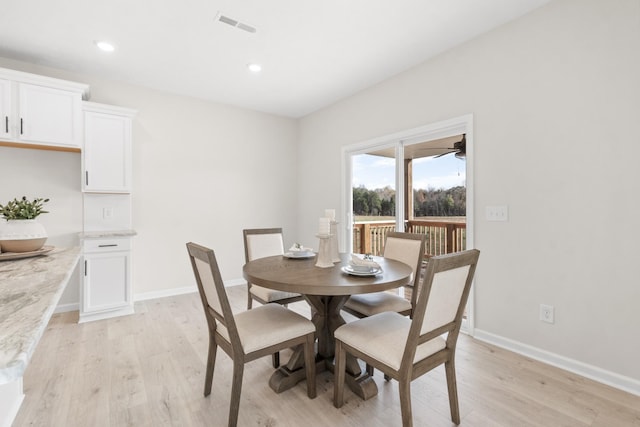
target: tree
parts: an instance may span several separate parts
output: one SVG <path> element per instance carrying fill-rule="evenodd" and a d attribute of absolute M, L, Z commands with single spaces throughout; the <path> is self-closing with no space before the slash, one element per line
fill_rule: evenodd
<path fill-rule="evenodd" d="M 381 202 L 381 215 L 384 216 L 395 216 L 396 212 L 395 207 L 395 195 L 392 195 L 389 200 L 383 199 Z"/>
<path fill-rule="evenodd" d="M 369 191 L 368 196 L 369 207 L 369 211 L 370 215 L 380 215 L 381 209 L 381 200 L 377 192 L 373 191 Z"/>
<path fill-rule="evenodd" d="M 369 207 L 367 195 L 368 190 L 364 187 L 353 188 L 353 207 L 355 215 L 369 215 Z"/>
<path fill-rule="evenodd" d="M 443 197 L 443 201 L 442 203 L 444 211 L 446 216 L 451 216 L 453 215 L 454 201 L 453 197 L 449 194 L 444 194 Z"/>
<path fill-rule="evenodd" d="M 466 189 L 463 185 L 446 189 L 413 189 L 414 217 L 439 216 L 466 216 Z M 362 186 L 353 189 L 353 200 L 354 214 L 364 216 L 396 216 L 395 191 L 388 186 L 382 189 L 369 190 Z"/>

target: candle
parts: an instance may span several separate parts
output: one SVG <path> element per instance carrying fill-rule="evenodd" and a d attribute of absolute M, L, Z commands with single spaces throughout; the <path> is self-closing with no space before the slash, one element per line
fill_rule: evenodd
<path fill-rule="evenodd" d="M 326 218 L 320 218 L 319 221 L 319 229 L 318 234 L 321 235 L 329 235 L 330 233 L 330 219 L 325 217 Z"/>
<path fill-rule="evenodd" d="M 330 219 L 330 221 L 335 221 L 335 209 L 325 209 L 325 217 Z"/>

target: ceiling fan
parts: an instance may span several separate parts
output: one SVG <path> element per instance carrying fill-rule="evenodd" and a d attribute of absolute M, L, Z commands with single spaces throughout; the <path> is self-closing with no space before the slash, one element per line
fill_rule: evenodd
<path fill-rule="evenodd" d="M 451 150 L 435 156 L 437 158 L 453 153 L 455 153 L 455 157 L 461 159 L 465 159 L 466 155 L 466 134 L 463 134 L 461 140 L 454 143 L 452 147 L 447 149 Z"/>

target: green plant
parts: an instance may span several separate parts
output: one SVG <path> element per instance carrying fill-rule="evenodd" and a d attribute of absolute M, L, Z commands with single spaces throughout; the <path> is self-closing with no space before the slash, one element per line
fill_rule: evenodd
<path fill-rule="evenodd" d="M 5 205 L 0 205 L 0 215 L 8 220 L 23 219 L 35 219 L 39 214 L 48 213 L 48 211 L 43 210 L 44 203 L 49 202 L 49 199 L 37 198 L 32 201 L 28 200 L 24 195 L 20 200 L 16 198 Z"/>

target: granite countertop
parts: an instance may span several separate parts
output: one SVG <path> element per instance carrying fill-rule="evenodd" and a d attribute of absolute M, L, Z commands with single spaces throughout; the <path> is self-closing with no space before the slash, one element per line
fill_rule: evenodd
<path fill-rule="evenodd" d="M 131 237 L 137 235 L 137 232 L 134 230 L 102 230 L 100 231 L 89 231 L 80 233 L 80 238 L 83 239 L 113 238 L 122 237 Z"/>
<path fill-rule="evenodd" d="M 12 382 L 23 376 L 25 370 L 79 259 L 79 247 L 66 249 L 57 248 L 43 256 L 18 260 L 0 262 L 0 384 Z"/>

